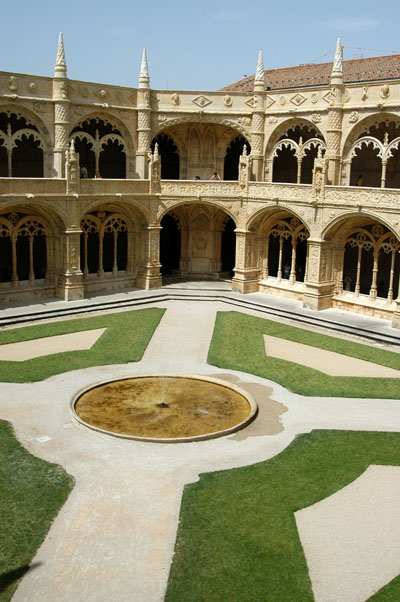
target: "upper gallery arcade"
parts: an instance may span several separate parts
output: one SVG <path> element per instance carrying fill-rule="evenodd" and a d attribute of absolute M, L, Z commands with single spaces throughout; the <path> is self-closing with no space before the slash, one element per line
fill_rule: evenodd
<path fill-rule="evenodd" d="M 232 279 L 232 289 L 245 293 L 261 291 L 298 299 L 308 308 L 323 309 L 331 306 L 386 318 L 400 327 L 399 271 L 400 259 L 400 55 L 343 61 L 343 49 L 338 39 L 333 62 L 265 71 L 261 52 L 254 75 L 215 92 L 204 91 L 152 90 L 145 50 L 142 59 L 137 89 L 69 80 L 62 36 L 59 37 L 54 78 L 0 72 L 0 303 L 37 296 L 76 299 L 93 290 L 115 290 L 128 287 L 161 288 L 164 277 Z"/>

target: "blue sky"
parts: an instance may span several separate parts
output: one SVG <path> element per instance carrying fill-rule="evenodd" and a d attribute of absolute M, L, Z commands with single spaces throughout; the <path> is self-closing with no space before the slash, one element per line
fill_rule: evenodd
<path fill-rule="evenodd" d="M 389 54 L 392 49 L 400 53 L 400 1 L 394 0 L 384 2 L 351 0 L 330 2 L 307 0 L 300 1 L 216 0 L 171 0 L 167 2 L 146 0 L 142 4 L 136 0 L 71 0 L 61 3 L 50 0 L 0 0 L 0 70 L 49 76 L 53 74 L 59 30 L 63 32 L 68 68 L 68 76 L 73 79 L 137 87 L 142 49 L 146 46 L 152 87 L 156 89 L 216 90 L 255 72 L 259 50 L 263 51 L 265 69 L 332 60 L 337 37 L 341 35 L 345 59 Z"/>

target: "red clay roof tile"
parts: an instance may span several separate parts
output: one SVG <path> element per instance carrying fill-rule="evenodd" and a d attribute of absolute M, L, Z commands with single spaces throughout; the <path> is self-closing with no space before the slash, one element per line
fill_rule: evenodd
<path fill-rule="evenodd" d="M 299 88 L 329 84 L 332 67 L 332 63 L 321 63 L 319 64 L 310 64 L 271 70 L 265 70 L 266 89 L 276 90 L 283 89 Z M 400 54 L 343 61 L 343 67 L 344 83 L 375 81 L 391 79 L 400 79 Z M 223 91 L 253 92 L 254 75 L 222 88 Z"/>

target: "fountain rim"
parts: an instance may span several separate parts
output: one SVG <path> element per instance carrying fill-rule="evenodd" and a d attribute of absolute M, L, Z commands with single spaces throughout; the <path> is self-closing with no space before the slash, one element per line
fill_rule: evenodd
<path fill-rule="evenodd" d="M 251 394 L 236 385 L 217 378 L 195 374 L 183 373 L 169 373 L 150 373 L 138 374 L 120 377 L 102 379 L 82 388 L 74 394 L 70 402 L 70 409 L 75 420 L 80 424 L 96 432 L 121 439 L 125 439 L 142 442 L 161 443 L 180 443 L 202 441 L 218 438 L 233 433 L 242 429 L 250 423 L 256 416 L 258 412 L 258 406 Z M 160 438 L 148 437 L 144 437 L 113 432 L 93 425 L 87 422 L 80 417 L 75 410 L 75 406 L 79 398 L 86 392 L 103 385 L 119 381 L 137 379 L 143 378 L 179 378 L 197 380 L 209 382 L 225 387 L 234 391 L 244 397 L 249 404 L 250 408 L 250 412 L 245 419 L 229 428 L 209 433 L 186 437 Z"/>

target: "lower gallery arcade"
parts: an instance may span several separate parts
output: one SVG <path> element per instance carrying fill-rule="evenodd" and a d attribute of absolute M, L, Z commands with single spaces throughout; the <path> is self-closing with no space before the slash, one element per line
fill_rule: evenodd
<path fill-rule="evenodd" d="M 195 279 L 210 278 L 232 280 L 232 289 L 247 293 L 258 291 L 298 299 L 306 306 L 319 309 L 333 306 L 391 319 L 395 323 L 400 274 L 400 241 L 385 223 L 359 211 L 336 217 L 329 226 L 317 232 L 318 221 L 301 219 L 302 210 L 295 213 L 279 201 L 257 210 L 243 227 L 244 217 L 241 201 L 217 202 L 211 200 L 161 201 L 156 209 L 158 221 L 149 221 L 152 201 L 140 201 L 91 203 L 87 208 L 79 207 L 77 202 L 63 203 L 70 210 L 69 223 L 64 223 L 65 215 L 46 202 L 33 205 L 21 202 L 7 208 L 0 216 L 0 296 L 2 303 L 40 297 L 82 298 L 86 293 L 134 287 L 157 288 L 168 278 Z M 77 215 L 76 225 L 70 222 Z"/>

